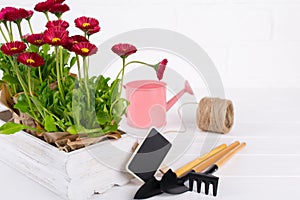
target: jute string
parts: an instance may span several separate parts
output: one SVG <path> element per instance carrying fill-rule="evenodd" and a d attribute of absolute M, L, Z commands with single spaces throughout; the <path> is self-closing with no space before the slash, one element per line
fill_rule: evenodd
<path fill-rule="evenodd" d="M 231 101 L 226 99 L 214 98 L 209 97 L 205 97 L 200 100 L 196 113 L 196 121 L 198 128 L 204 131 L 214 132 L 226 134 L 230 131 L 233 125 L 234 119 L 234 114 L 233 105 Z M 197 103 L 188 102 L 183 104 L 179 107 L 177 111 L 180 119 L 182 123 L 182 130 L 168 130 L 162 133 L 169 133 L 173 132 L 182 133 L 186 132 L 187 129 L 182 116 L 181 111 L 184 106 L 188 105 L 197 104 Z"/>
<path fill-rule="evenodd" d="M 233 103 L 229 100 L 217 98 L 211 98 L 205 97 L 199 102 L 197 112 L 197 124 L 200 129 L 204 131 L 216 132 L 225 134 L 229 132 L 233 126 L 234 118 Z"/>

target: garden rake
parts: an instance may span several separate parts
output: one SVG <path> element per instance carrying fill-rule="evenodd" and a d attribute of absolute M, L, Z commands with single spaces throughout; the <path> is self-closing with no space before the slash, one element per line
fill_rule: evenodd
<path fill-rule="evenodd" d="M 203 182 L 205 186 L 205 194 L 208 195 L 209 193 L 209 187 L 211 183 L 213 187 L 213 196 L 216 196 L 217 194 L 219 177 L 212 175 L 215 172 L 227 161 L 236 153 L 244 147 L 246 146 L 246 143 L 242 143 L 226 154 L 224 156 L 214 163 L 211 163 L 211 166 L 206 170 L 202 173 L 192 172 L 189 175 L 189 190 L 192 191 L 194 182 L 196 181 L 197 185 L 197 192 L 200 193 L 201 191 L 201 186 Z M 199 165 L 195 168 L 195 171 L 203 171 L 206 167 L 208 163 L 204 163 Z"/>

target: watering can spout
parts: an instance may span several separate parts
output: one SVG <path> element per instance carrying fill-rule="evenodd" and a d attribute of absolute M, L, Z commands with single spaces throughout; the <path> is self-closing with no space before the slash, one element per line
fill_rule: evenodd
<path fill-rule="evenodd" d="M 183 89 L 177 94 L 167 102 L 166 107 L 167 112 L 179 99 L 180 98 L 184 95 L 183 94 L 187 92 L 188 93 L 192 95 L 194 94 L 192 89 L 189 84 L 188 81 L 185 81 L 184 89 Z"/>

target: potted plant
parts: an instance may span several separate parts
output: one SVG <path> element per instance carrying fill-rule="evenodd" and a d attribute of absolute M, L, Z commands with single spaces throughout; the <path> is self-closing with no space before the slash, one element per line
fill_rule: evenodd
<path fill-rule="evenodd" d="M 121 96 L 125 68 L 131 64 L 138 63 L 152 68 L 156 71 L 158 79 L 162 78 L 167 63 L 166 59 L 153 65 L 139 61 L 127 61 L 128 56 L 138 51 L 134 45 L 118 43 L 112 47 L 112 51 L 122 58 L 123 64 L 116 78 L 100 76 L 90 77 L 88 73 L 89 67 L 89 57 L 97 53 L 97 47 L 90 42 L 91 37 L 101 29 L 97 19 L 83 16 L 75 19 L 75 26 L 80 30 L 80 34 L 72 35 L 68 32 L 69 23 L 63 19 L 63 14 L 71 9 L 63 0 L 46 0 L 35 5 L 34 10 L 43 13 L 46 19 L 45 30 L 35 31 L 30 21 L 35 11 L 12 7 L 5 7 L 0 10 L 0 30 L 1 34 L 0 68 L 3 73 L 1 80 L 1 102 L 13 113 L 13 119 L 3 124 L 0 128 L 0 134 L 10 135 L 18 132 L 18 134 L 7 137 L 1 136 L 0 141 L 3 147 L 7 147 L 12 154 L 20 154 L 20 160 L 14 160 L 3 154 L 8 163 L 22 163 L 39 169 L 41 172 L 37 175 L 29 169 L 16 165 L 19 170 L 23 171 L 26 175 L 37 178 L 44 184 L 60 194 L 70 195 L 69 187 L 59 190 L 55 187 L 56 182 L 51 180 L 51 176 L 58 176 L 58 178 L 64 179 L 63 184 L 68 184 L 79 176 L 83 176 L 81 172 L 71 173 L 74 166 L 64 167 L 78 160 L 90 160 L 86 162 L 95 162 L 91 156 L 87 154 L 80 148 L 97 143 L 105 137 L 117 139 L 121 137 L 122 131 L 118 130 L 119 124 L 126 111 L 129 102 Z M 23 26 L 28 26 L 31 33 L 23 35 Z M 103 169 L 94 163 L 97 173 Z M 35 162 L 34 156 L 44 161 Z M 77 74 L 72 73 L 73 68 L 77 68 Z M 43 152 L 43 157 L 34 151 Z M 122 174 L 124 182 L 128 181 L 128 177 L 124 178 Z M 64 150 L 72 153 L 65 153 L 58 150 Z M 98 191 L 104 191 L 107 185 Z M 48 144 L 57 145 L 58 149 Z M 64 175 L 58 175 L 57 170 Z M 101 177 L 100 173 L 94 177 Z M 23 158 L 26 153 L 29 157 Z M 111 187 L 114 183 L 108 183 Z M 44 183 L 45 178 L 49 181 Z M 84 164 L 80 167 L 84 168 Z M 93 189 L 89 188 L 89 192 Z"/>
<path fill-rule="evenodd" d="M 34 134 L 40 137 L 46 136 L 45 140 L 53 140 L 48 138 L 51 132 L 62 133 L 54 136 L 58 138 L 67 134 L 77 134 L 92 137 L 97 137 L 117 132 L 119 123 L 126 111 L 128 103 L 121 95 L 125 67 L 131 64 L 137 63 L 152 67 L 156 70 L 158 78 L 161 79 L 167 62 L 166 59 L 154 65 L 138 61 L 126 62 L 126 58 L 138 50 L 131 44 L 117 44 L 112 47 L 112 51 L 121 57 L 123 61 L 123 65 L 117 77 L 113 79 L 100 75 L 96 77 L 89 77 L 88 71 L 89 67 L 89 56 L 97 53 L 97 47 L 90 42 L 90 37 L 101 30 L 97 19 L 83 16 L 75 19 L 75 26 L 81 30 L 83 34 L 70 36 L 68 29 L 69 23 L 62 19 L 63 14 L 69 10 L 69 6 L 61 1 L 48 0 L 35 5 L 35 10 L 44 13 L 47 20 L 45 31 L 34 32 L 31 23 L 31 18 L 34 12 L 21 8 L 7 7 L 2 9 L 0 15 L 1 27 L 1 34 L 5 42 L 1 47 L 0 58 L 1 63 L 0 68 L 4 73 L 1 81 L 2 89 L 2 102 L 13 111 L 17 123 L 9 122 L 0 128 L 0 133 L 11 134 L 24 129 L 30 130 Z M 31 33 L 24 36 L 22 30 L 24 22 L 28 24 Z M 77 64 L 77 75 L 71 73 L 71 68 Z M 57 20 L 50 20 L 49 12 L 57 16 Z M 18 32 L 20 38 L 14 38 L 14 31 Z"/>

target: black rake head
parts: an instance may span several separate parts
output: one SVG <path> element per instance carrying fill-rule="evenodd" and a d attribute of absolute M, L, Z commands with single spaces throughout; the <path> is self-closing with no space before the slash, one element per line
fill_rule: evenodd
<path fill-rule="evenodd" d="M 201 191 L 201 186 L 203 182 L 205 186 L 205 194 L 208 195 L 209 193 L 209 187 L 211 183 L 213 187 L 213 196 L 217 196 L 218 185 L 219 177 L 213 176 L 215 175 L 202 173 L 191 172 L 189 175 L 189 190 L 192 191 L 193 189 L 194 181 L 196 181 L 197 185 L 197 192 L 200 193 Z"/>

